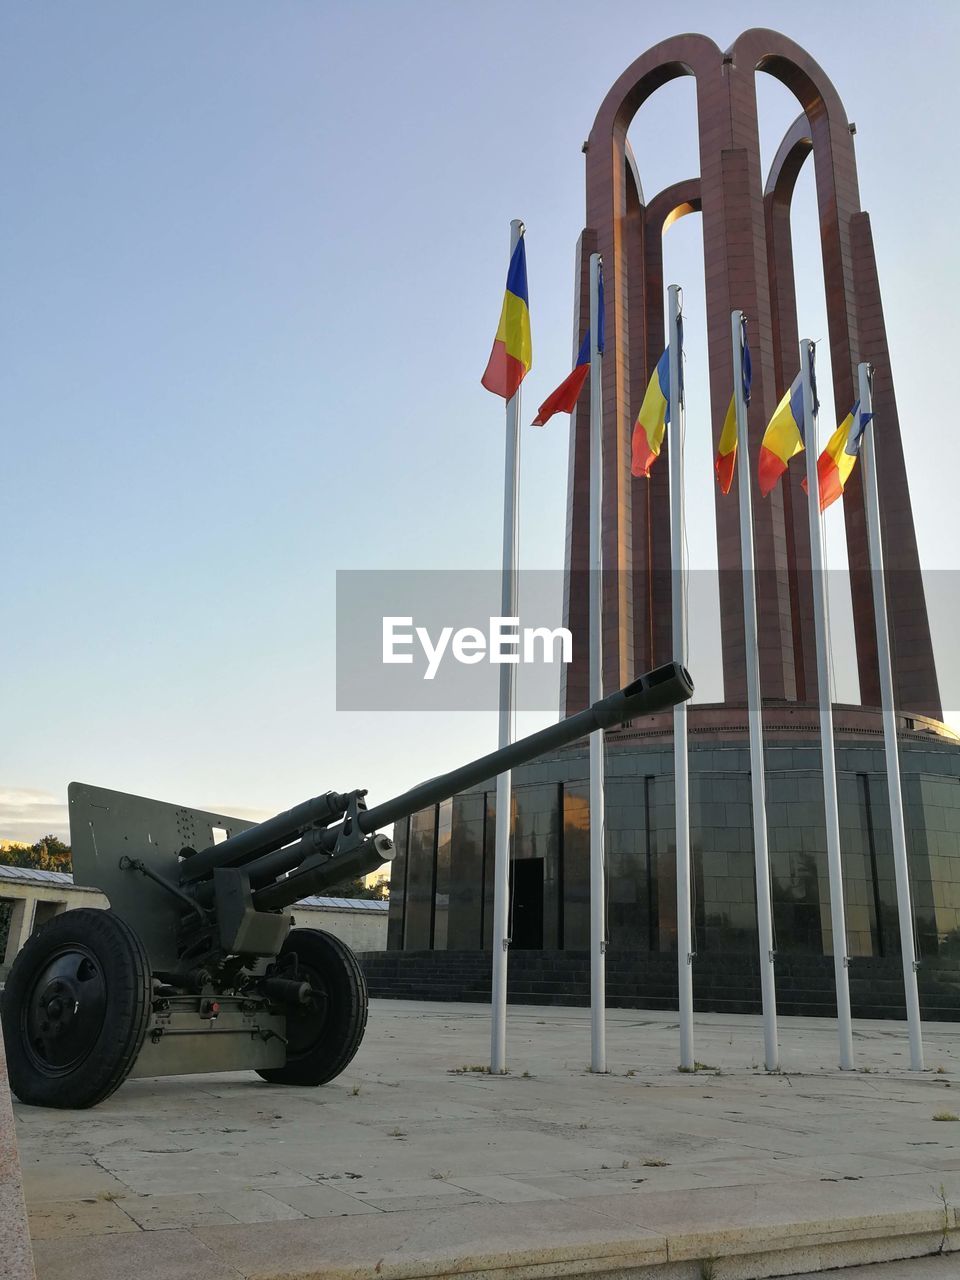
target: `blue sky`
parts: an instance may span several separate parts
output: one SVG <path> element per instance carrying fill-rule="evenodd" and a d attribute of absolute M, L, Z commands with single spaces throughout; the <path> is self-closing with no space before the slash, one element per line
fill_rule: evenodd
<path fill-rule="evenodd" d="M 3 575 L 0 837 L 33 837 L 61 822 L 65 785 L 72 778 L 228 811 L 266 813 L 325 789 L 367 785 L 378 799 L 493 745 L 493 717 L 334 712 L 334 570 L 346 568 L 494 568 L 499 562 L 503 413 L 478 384 L 500 309 L 510 217 L 526 220 L 536 363 L 525 390 L 529 413 L 569 369 L 574 248 L 584 220 L 582 143 L 608 86 L 638 53 L 684 26 L 728 45 L 747 26 L 776 26 L 806 46 L 830 74 L 856 124 L 862 200 L 873 221 L 922 556 L 928 567 L 953 568 L 952 433 L 942 375 L 957 348 L 955 219 L 958 179 L 947 128 L 957 119 L 957 6 L 870 4 L 571 3 L 322 3 L 234 0 L 135 5 L 94 0 L 83 5 L 13 3 L 0 13 L 0 162 L 5 179 L 0 277 Z M 710 566 L 714 552 L 706 402 L 699 219 L 684 219 L 667 236 L 667 276 L 684 284 L 687 306 L 690 551 L 694 567 Z M 521 563 L 531 569 L 562 565 L 568 420 L 523 435 Z M 631 133 L 647 195 L 696 171 L 693 81 L 671 83 L 640 112 Z M 811 171 L 798 188 L 795 229 L 802 330 L 815 339 L 826 334 Z M 799 108 L 783 86 L 761 76 L 760 103 L 765 158 Z M 827 519 L 832 566 L 843 563 L 840 506 Z"/>

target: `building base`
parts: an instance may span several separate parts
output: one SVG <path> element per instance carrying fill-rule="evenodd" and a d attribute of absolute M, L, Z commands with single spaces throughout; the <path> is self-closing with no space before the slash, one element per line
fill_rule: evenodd
<path fill-rule="evenodd" d="M 490 1002 L 492 954 L 483 952 L 393 952 L 364 953 L 360 957 L 371 997 L 466 1002 Z M 590 994 L 589 953 L 568 951 L 516 951 L 509 956 L 508 999 L 512 1004 L 589 1006 Z M 607 1007 L 616 1008 L 672 1010 L 677 1008 L 677 956 L 612 948 L 607 952 L 606 973 Z M 694 1006 L 697 1012 L 761 1013 L 760 977 L 757 955 L 733 953 L 693 962 Z M 777 958 L 776 975 L 778 1012 L 784 1015 L 836 1017 L 833 957 L 792 955 Z M 855 1018 L 906 1019 L 900 960 L 867 957 L 850 959 L 849 976 L 852 1011 Z M 920 966 L 918 977 L 922 1017 L 927 1020 L 960 1021 L 960 965 L 946 961 L 932 961 Z"/>
<path fill-rule="evenodd" d="M 605 734 L 605 850 L 607 943 L 616 954 L 649 954 L 651 963 L 677 952 L 673 719 L 667 714 Z M 756 892 L 749 752 L 745 708 L 724 704 L 691 706 L 689 745 L 692 908 L 695 952 L 713 966 L 734 955 L 757 955 Z M 589 763 L 586 743 L 547 755 L 513 771 L 509 933 L 512 960 L 529 952 L 586 953 L 590 946 Z M 396 824 L 387 950 L 454 955 L 493 949 L 495 784 L 493 780 Z M 809 958 L 830 961 L 834 952 L 817 708 L 799 704 L 764 705 L 767 820 L 775 950 L 783 965 Z M 880 712 L 860 707 L 834 707 L 846 929 L 844 953 L 852 959 L 887 960 L 899 971 L 900 931 Z M 960 741 L 945 726 L 922 717 L 901 715 L 898 732 L 917 959 L 960 962 Z"/>

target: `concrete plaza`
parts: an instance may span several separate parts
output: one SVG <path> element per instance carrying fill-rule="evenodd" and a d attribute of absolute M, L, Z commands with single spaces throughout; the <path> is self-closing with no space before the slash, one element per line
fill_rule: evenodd
<path fill-rule="evenodd" d="M 131 1081 L 92 1112 L 54 1112 L 16 1106 L 18 1134 L 39 1280 L 223 1280 L 310 1277 L 400 1280 L 453 1274 L 524 1280 L 573 1274 L 704 1280 L 817 1272 L 823 1268 L 940 1253 L 927 1261 L 867 1270 L 869 1280 L 960 1276 L 960 1199 L 960 1025 L 925 1024 L 928 1072 L 910 1074 L 903 1023 L 856 1023 L 857 1072 L 838 1072 L 835 1023 L 818 1019 L 782 1019 L 783 1075 L 763 1072 L 759 1018 L 699 1014 L 695 1044 L 702 1070 L 678 1074 L 676 1015 L 622 1010 L 608 1012 L 608 1076 L 589 1074 L 589 1014 L 583 1009 L 510 1007 L 507 1076 L 492 1078 L 481 1069 L 488 1060 L 489 1010 L 486 1006 L 373 1001 L 365 1043 L 347 1073 L 324 1089 L 272 1088 L 250 1073 Z"/>

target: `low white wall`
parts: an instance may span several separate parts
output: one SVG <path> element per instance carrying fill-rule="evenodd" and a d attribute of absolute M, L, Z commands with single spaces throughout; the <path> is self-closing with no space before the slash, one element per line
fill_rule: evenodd
<path fill-rule="evenodd" d="M 97 890 L 78 887 L 65 882 L 46 884 L 38 882 L 21 883 L 8 879 L 0 879 L 0 902 L 9 904 L 12 908 L 5 945 L 0 953 L 0 978 L 4 978 L 16 956 L 29 937 L 50 918 L 67 910 L 82 907 L 107 908 L 107 898 Z"/>
<path fill-rule="evenodd" d="M 356 952 L 386 950 L 388 911 L 382 910 L 357 909 L 305 906 L 297 903 L 292 909 L 295 928 L 312 928 L 324 930 L 339 938 Z"/>
<path fill-rule="evenodd" d="M 55 874 L 29 871 L 21 881 L 14 878 L 15 869 L 4 868 L 6 875 L 0 878 L 0 901 L 8 903 L 11 908 L 6 944 L 0 951 L 0 981 L 5 977 L 18 952 L 33 933 L 52 916 L 77 907 L 108 908 L 108 899 L 99 890 L 77 886 Z M 355 906 L 345 899 L 324 900 L 315 898 L 293 905 L 294 927 L 320 929 L 335 935 L 357 952 L 386 950 L 388 912 L 385 904 L 359 903 Z"/>

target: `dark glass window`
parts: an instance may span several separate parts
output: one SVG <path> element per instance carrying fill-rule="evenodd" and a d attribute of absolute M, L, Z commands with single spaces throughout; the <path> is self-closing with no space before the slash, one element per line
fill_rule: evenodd
<path fill-rule="evenodd" d="M 587 782 L 567 783 L 563 789 L 563 908 L 562 945 L 565 950 L 590 950 L 590 904 L 589 899 L 590 879 L 589 856 L 589 791 Z"/>
<path fill-rule="evenodd" d="M 395 823 L 393 837 L 396 848 L 396 853 L 391 865 L 388 925 L 388 949 L 394 950 L 403 948 L 405 900 L 405 885 L 407 865 L 407 851 L 409 828 L 409 818 L 404 818 Z"/>
<path fill-rule="evenodd" d="M 453 799 L 439 803 L 438 813 L 434 921 L 433 948 L 437 950 L 444 950 L 448 948 L 448 927 L 451 875 L 451 836 Z"/>
<path fill-rule="evenodd" d="M 437 805 L 411 816 L 409 835 L 404 944 L 405 950 L 426 950 L 432 947 L 434 909 L 437 830 Z"/>
<path fill-rule="evenodd" d="M 454 797 L 452 804 L 452 823 L 450 845 L 450 870 L 449 909 L 446 946 L 450 950 L 478 949 L 482 944 L 483 890 L 484 798 L 483 793 L 465 793 Z"/>

